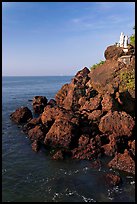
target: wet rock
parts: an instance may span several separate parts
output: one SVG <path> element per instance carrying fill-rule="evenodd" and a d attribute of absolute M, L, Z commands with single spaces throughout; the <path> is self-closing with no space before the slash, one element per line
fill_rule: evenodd
<path fill-rule="evenodd" d="M 39 143 L 39 142 L 40 141 L 34 140 L 31 145 L 33 151 L 38 152 L 39 148 L 40 148 Z"/>
<path fill-rule="evenodd" d="M 26 133 L 28 133 L 29 130 L 33 128 L 37 125 L 41 124 L 41 116 L 37 117 L 39 118 L 34 118 L 28 121 L 28 123 L 23 126 L 23 131 Z"/>
<path fill-rule="evenodd" d="M 117 111 L 111 112 L 113 111 L 109 111 L 106 115 L 101 118 L 99 125 L 99 130 L 104 133 L 111 133 L 109 134 L 115 133 L 115 135 L 120 136 L 121 136 L 125 135 L 129 137 L 133 134 L 132 133 L 135 123 L 133 119 L 130 115 L 123 111 L 119 112 Z"/>
<path fill-rule="evenodd" d="M 91 168 L 100 169 L 102 165 L 101 161 L 98 159 L 94 161 L 92 161 L 91 166 Z"/>
<path fill-rule="evenodd" d="M 89 144 L 81 146 L 78 147 L 73 149 L 72 152 L 72 157 L 73 159 L 86 160 L 92 160 L 98 157 L 100 154 L 101 153 L 100 148 L 97 148 L 94 143 L 92 143 L 90 142 Z"/>
<path fill-rule="evenodd" d="M 117 154 L 116 155 L 108 164 L 108 166 L 113 168 L 117 169 L 130 173 L 135 174 L 135 162 L 130 155 L 130 154 L 127 149 L 124 151 L 124 154 L 119 153 Z"/>
<path fill-rule="evenodd" d="M 36 140 L 41 141 L 43 141 L 46 135 L 47 131 L 46 127 L 41 125 L 36 125 L 36 126 L 28 131 L 28 136 L 32 141 Z"/>
<path fill-rule="evenodd" d="M 105 175 L 105 179 L 108 185 L 113 186 L 118 186 L 122 181 L 121 177 L 113 173 L 108 173 Z"/>
<path fill-rule="evenodd" d="M 47 104 L 47 98 L 43 96 L 35 96 L 33 99 L 32 104 L 34 112 L 39 114 L 43 112 L 44 108 Z"/>
<path fill-rule="evenodd" d="M 57 151 L 52 157 L 52 159 L 57 160 L 63 160 L 64 159 L 63 154 L 61 150 Z"/>
<path fill-rule="evenodd" d="M 135 157 L 135 140 L 131 141 L 128 142 L 129 149 Z"/>
<path fill-rule="evenodd" d="M 21 123 L 25 123 L 30 119 L 32 118 L 32 114 L 31 110 L 27 107 L 21 107 L 19 108 L 14 112 L 10 115 L 11 120 L 13 120 L 15 122 L 20 124 Z"/>

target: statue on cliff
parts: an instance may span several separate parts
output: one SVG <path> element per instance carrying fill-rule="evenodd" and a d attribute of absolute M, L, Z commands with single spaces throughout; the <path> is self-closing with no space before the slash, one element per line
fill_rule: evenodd
<path fill-rule="evenodd" d="M 124 48 L 128 48 L 128 36 L 125 36 L 124 43 Z"/>
<path fill-rule="evenodd" d="M 121 32 L 119 43 L 120 47 L 123 47 L 124 45 L 124 39 L 125 37 L 123 32 Z"/>

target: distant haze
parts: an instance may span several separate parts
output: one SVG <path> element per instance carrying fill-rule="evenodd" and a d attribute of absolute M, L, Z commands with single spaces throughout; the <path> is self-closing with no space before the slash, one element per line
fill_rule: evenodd
<path fill-rule="evenodd" d="M 73 76 L 78 71 L 84 67 L 89 67 L 103 59 L 104 61 L 104 52 L 107 46 L 114 44 L 119 41 L 119 37 L 121 32 L 129 36 L 134 32 L 133 28 L 135 25 L 135 2 L 2 2 L 2 76 L 44 76 L 69 75 Z"/>

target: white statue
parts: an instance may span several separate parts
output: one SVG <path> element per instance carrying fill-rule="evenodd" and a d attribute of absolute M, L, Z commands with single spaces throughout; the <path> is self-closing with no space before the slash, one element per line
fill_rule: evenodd
<path fill-rule="evenodd" d="M 128 36 L 125 36 L 124 44 L 124 48 L 128 48 Z"/>
<path fill-rule="evenodd" d="M 124 37 L 125 37 L 123 32 L 121 32 L 119 44 L 120 44 L 120 47 L 123 47 L 124 45 Z"/>

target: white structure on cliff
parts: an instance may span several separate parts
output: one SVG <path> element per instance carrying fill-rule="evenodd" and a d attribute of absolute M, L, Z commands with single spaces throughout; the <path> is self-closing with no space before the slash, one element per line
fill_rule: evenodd
<path fill-rule="evenodd" d="M 120 38 L 119 42 L 117 46 L 120 47 L 122 47 L 124 52 L 128 52 L 128 36 L 126 35 L 125 37 L 124 34 L 125 33 L 121 32 L 120 37 Z"/>
<path fill-rule="evenodd" d="M 124 37 L 125 37 L 123 32 L 121 32 L 119 43 L 120 47 L 123 47 L 124 45 Z"/>

